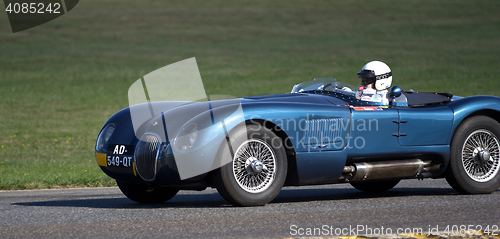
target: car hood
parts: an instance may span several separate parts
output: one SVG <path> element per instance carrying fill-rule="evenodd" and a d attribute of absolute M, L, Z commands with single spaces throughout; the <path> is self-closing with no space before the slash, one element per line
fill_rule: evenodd
<path fill-rule="evenodd" d="M 239 98 L 232 98 L 201 102 L 174 101 L 164 102 L 155 102 L 136 105 L 129 107 L 135 132 L 137 133 L 139 128 L 145 124 L 151 124 L 146 128 L 150 128 L 154 125 L 163 124 L 168 125 L 167 130 L 172 133 L 178 132 L 185 124 L 194 118 L 207 117 L 206 121 L 222 120 L 235 112 L 244 115 L 246 107 L 257 106 L 261 104 L 268 106 L 272 105 L 276 107 L 294 105 L 312 105 L 311 107 L 322 105 L 345 105 L 346 102 L 331 96 L 318 95 L 301 93 L 286 93 L 284 94 L 279 94 L 255 96 Z M 225 113 L 221 114 L 222 110 Z"/>
<path fill-rule="evenodd" d="M 332 105 L 330 104 L 338 105 L 342 105 L 346 104 L 346 102 L 331 96 L 320 95 L 303 93 L 285 93 L 283 94 L 277 94 L 256 96 L 246 97 L 240 99 L 242 104 L 265 103 L 274 103 L 272 102 L 281 103 L 304 104 L 321 104 Z"/>

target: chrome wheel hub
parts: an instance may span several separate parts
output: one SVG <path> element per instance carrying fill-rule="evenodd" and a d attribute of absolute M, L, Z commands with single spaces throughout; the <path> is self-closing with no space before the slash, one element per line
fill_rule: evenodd
<path fill-rule="evenodd" d="M 467 137 L 462 149 L 462 164 L 468 176 L 475 181 L 480 182 L 487 182 L 496 176 L 500 169 L 500 143 L 496 136 L 488 130 L 476 130 Z"/>
<path fill-rule="evenodd" d="M 265 141 L 258 139 L 249 139 L 241 144 L 235 153 L 233 160 L 233 174 L 239 186 L 244 190 L 251 193 L 259 193 L 264 191 L 271 186 L 275 178 L 276 170 L 276 157 L 272 149 Z"/>
<path fill-rule="evenodd" d="M 486 163 L 490 161 L 491 157 L 488 151 L 481 151 L 480 155 L 479 153 L 479 157 L 481 161 L 481 162 Z"/>
<path fill-rule="evenodd" d="M 472 154 L 472 157 L 478 161 L 483 162 L 481 163 L 486 163 L 491 160 L 491 156 L 488 150 L 483 149 L 482 147 L 475 148 Z"/>
<path fill-rule="evenodd" d="M 267 170 L 267 168 L 261 161 L 254 157 L 250 157 L 246 160 L 245 165 L 245 170 L 247 173 L 252 175 L 256 175 L 260 173 L 264 170 Z"/>

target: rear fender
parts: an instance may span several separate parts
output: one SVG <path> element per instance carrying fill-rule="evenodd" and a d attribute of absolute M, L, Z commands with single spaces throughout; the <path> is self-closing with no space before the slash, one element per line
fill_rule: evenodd
<path fill-rule="evenodd" d="M 466 97 L 460 99 L 456 101 L 451 102 L 447 105 L 454 111 L 454 116 L 453 125 L 456 127 L 467 117 L 474 114 L 475 112 L 492 110 L 491 111 L 500 113 L 500 98 L 493 96 L 472 96 Z"/>

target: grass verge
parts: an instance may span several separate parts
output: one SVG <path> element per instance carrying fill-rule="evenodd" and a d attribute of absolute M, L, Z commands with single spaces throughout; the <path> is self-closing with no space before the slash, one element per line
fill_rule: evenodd
<path fill-rule="evenodd" d="M 393 0 L 375 1 L 255 1 L 206 1 L 196 0 L 163 2 L 153 1 L 111 0 L 107 1 L 83 0 L 69 13 L 47 24 L 15 34 L 11 32 L 6 14 L 0 16 L 0 100 L 0 189 L 25 189 L 67 186 L 114 186 L 114 181 L 101 172 L 93 156 L 94 141 L 101 126 L 113 113 L 127 106 L 127 91 L 129 86 L 140 77 L 161 67 L 193 56 L 197 58 L 207 95 L 225 95 L 242 96 L 289 92 L 294 84 L 318 77 L 333 77 L 352 84 L 357 84 L 356 72 L 369 60 L 382 60 L 391 67 L 394 75 L 394 84 L 402 86 L 404 90 L 441 91 L 463 96 L 482 94 L 499 96 L 500 54 L 500 18 L 497 13 L 500 9 L 500 1 L 434 1 L 426 0 L 401 2 Z"/>

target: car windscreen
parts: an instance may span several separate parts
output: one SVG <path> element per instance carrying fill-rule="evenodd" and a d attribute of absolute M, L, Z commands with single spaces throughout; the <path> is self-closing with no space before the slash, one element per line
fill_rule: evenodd
<path fill-rule="evenodd" d="M 305 82 L 295 85 L 292 90 L 292 93 L 305 93 L 327 95 L 340 99 L 354 105 L 380 106 L 385 104 L 378 102 L 370 102 L 359 100 L 356 96 L 356 92 L 359 87 L 346 83 L 338 81 L 334 78 L 317 78 L 312 81 Z"/>

